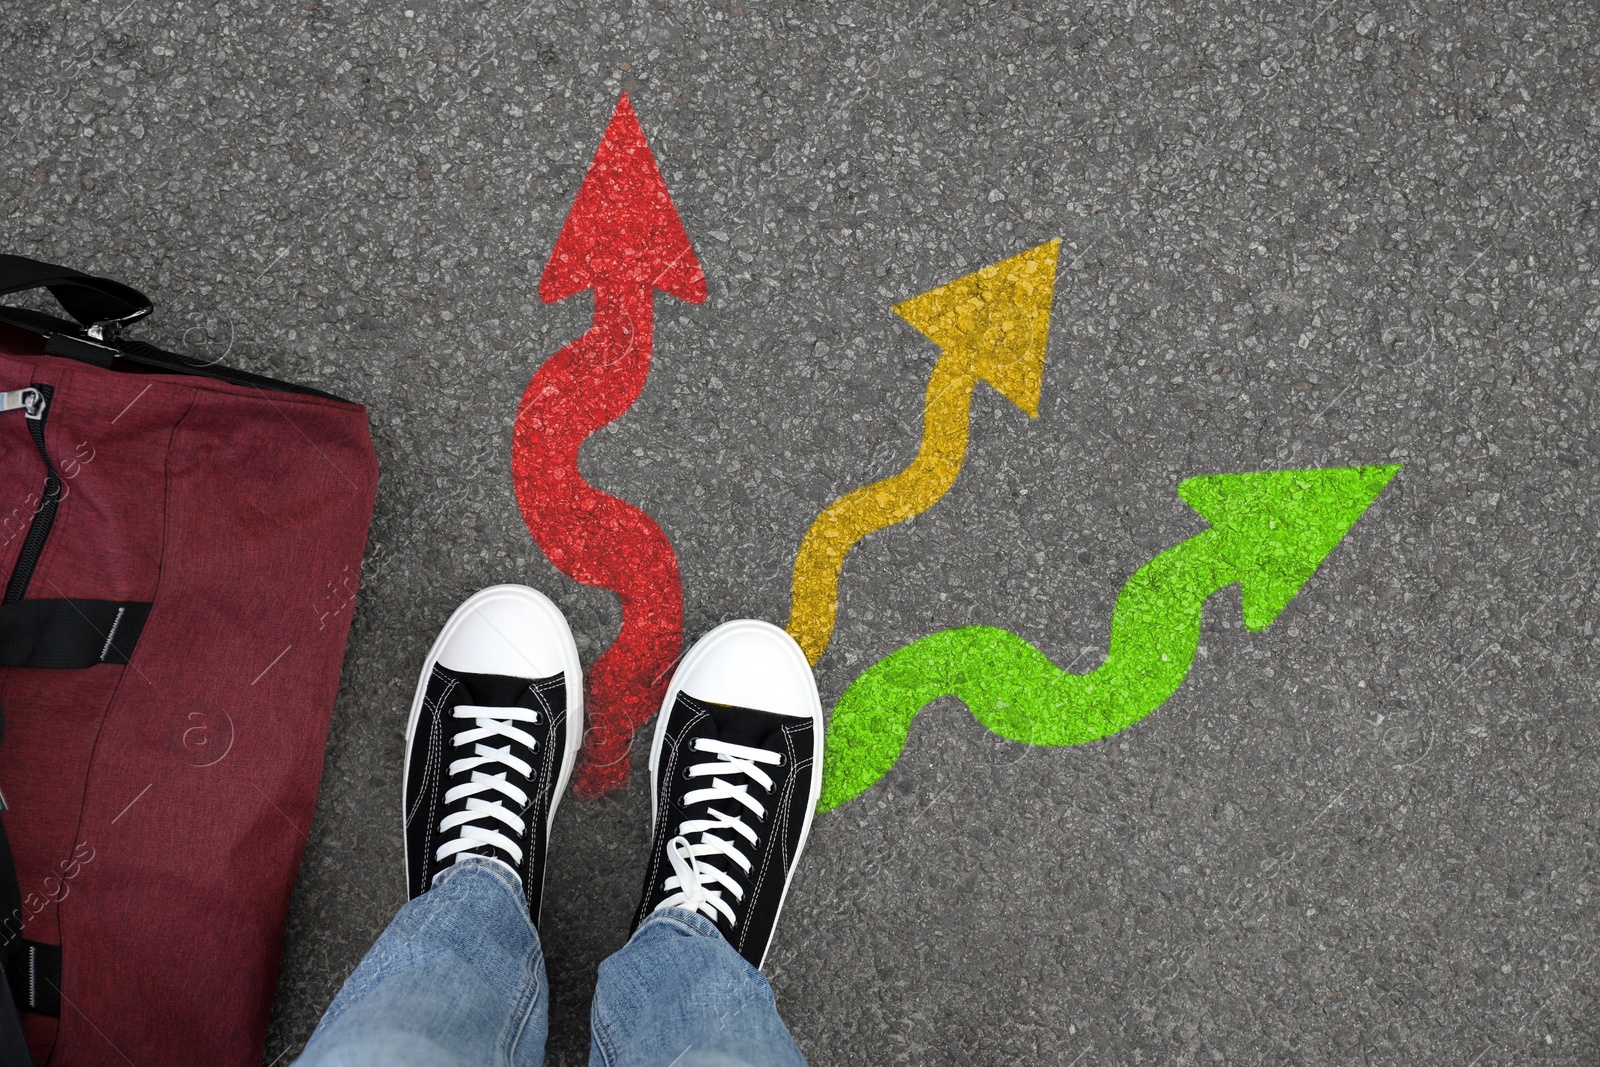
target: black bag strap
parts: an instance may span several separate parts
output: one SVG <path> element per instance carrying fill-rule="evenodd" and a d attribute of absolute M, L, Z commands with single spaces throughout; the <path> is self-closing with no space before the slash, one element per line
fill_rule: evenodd
<path fill-rule="evenodd" d="M 154 306 L 143 293 L 119 282 L 21 256 L 0 254 L 0 296 L 41 288 L 49 291 L 77 323 L 30 309 L 0 306 L 0 323 L 42 335 L 46 354 L 90 363 L 109 369 L 194 375 L 265 390 L 344 400 L 327 392 L 220 365 L 213 361 L 164 350 L 148 343 L 117 336 L 121 328 L 148 315 Z"/>
<path fill-rule="evenodd" d="M 16 1005 L 10 990 L 9 973 L 5 973 L 4 987 L 0 989 L 0 1067 L 34 1067 L 21 1027 Z"/>
<path fill-rule="evenodd" d="M 32 1067 L 32 1062 L 21 1027 L 18 1012 L 27 1008 L 30 999 L 24 991 L 21 997 L 14 996 L 12 976 L 27 951 L 27 942 L 20 936 L 23 903 L 13 857 L 3 823 L 0 821 L 0 1067 Z M 4 713 L 0 708 L 0 738 L 4 731 Z M 0 811 L 5 811 L 4 797 L 0 794 Z M 56 979 L 59 990 L 59 974 Z"/>
<path fill-rule="evenodd" d="M 120 327 L 144 317 L 153 310 L 153 304 L 143 293 L 120 282 L 20 256 L 0 253 L 0 296 L 43 288 L 48 290 L 68 313 L 82 325 L 93 328 Z"/>

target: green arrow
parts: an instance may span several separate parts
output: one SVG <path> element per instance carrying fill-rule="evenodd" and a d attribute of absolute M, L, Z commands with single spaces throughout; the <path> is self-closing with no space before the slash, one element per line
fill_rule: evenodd
<path fill-rule="evenodd" d="M 1124 729 L 1162 705 L 1184 681 L 1198 648 L 1203 604 L 1213 593 L 1238 582 L 1246 628 L 1259 632 L 1273 621 L 1401 467 L 1393 465 L 1214 475 L 1186 479 L 1176 492 L 1212 526 L 1159 554 L 1127 579 L 1113 610 L 1108 656 L 1096 670 L 1086 674 L 1066 673 L 1020 636 L 994 627 L 967 627 L 937 632 L 897 650 L 864 672 L 845 690 L 828 723 L 819 812 L 844 804 L 875 784 L 897 761 L 917 711 L 940 696 L 957 695 L 988 730 L 1013 741 L 1058 747 L 1095 740 Z"/>

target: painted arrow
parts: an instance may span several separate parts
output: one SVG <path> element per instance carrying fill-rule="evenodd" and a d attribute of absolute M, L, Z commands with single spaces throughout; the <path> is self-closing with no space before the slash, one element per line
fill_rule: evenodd
<path fill-rule="evenodd" d="M 1064 672 L 1022 637 L 996 627 L 967 627 L 938 632 L 899 649 L 864 672 L 844 692 L 827 727 L 820 812 L 845 803 L 875 784 L 896 763 L 916 712 L 940 696 L 957 695 L 988 730 L 1008 739 L 1035 745 L 1062 746 L 1097 740 L 1129 727 L 1164 703 L 1185 679 L 1198 647 L 1203 604 L 1213 593 L 1238 582 L 1244 623 L 1253 632 L 1268 627 L 1400 468 L 1394 465 L 1203 476 L 1180 483 L 1177 494 L 1212 526 L 1159 554 L 1133 574 L 1120 591 L 1113 611 L 1108 655 L 1099 668 L 1085 675 Z"/>
<path fill-rule="evenodd" d="M 926 393 L 923 436 L 917 456 L 908 467 L 893 476 L 855 490 L 834 501 L 814 521 L 802 541 L 794 569 L 791 614 L 787 627 L 814 666 L 827 648 L 835 625 L 840 574 L 848 552 L 869 533 L 906 521 L 937 503 L 956 481 L 966 453 L 973 391 L 984 380 L 1031 417 L 1037 417 L 1059 245 L 1056 239 L 895 305 L 894 310 L 944 351 L 931 373 Z"/>
<path fill-rule="evenodd" d="M 542 276 L 539 295 L 546 302 L 559 301 L 586 290 L 594 290 L 594 318 L 589 331 L 551 356 L 535 373 L 524 394 L 513 432 L 512 469 L 517 499 L 529 531 L 549 560 L 573 579 L 616 592 L 623 612 L 619 636 L 586 674 L 586 736 L 573 788 L 583 796 L 597 796 L 626 783 L 632 733 L 657 710 L 671 665 L 681 651 L 683 611 L 680 575 L 671 544 L 655 522 L 639 509 L 590 486 L 576 465 L 580 447 L 592 432 L 620 417 L 635 403 L 648 375 L 653 345 L 653 294 L 656 289 L 695 304 L 706 298 L 706 280 L 626 94 L 618 102 Z"/>

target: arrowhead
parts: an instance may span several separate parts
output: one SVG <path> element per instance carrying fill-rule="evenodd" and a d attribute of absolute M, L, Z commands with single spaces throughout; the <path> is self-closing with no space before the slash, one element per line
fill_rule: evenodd
<path fill-rule="evenodd" d="M 626 93 L 617 104 L 540 280 L 540 297 L 546 302 L 556 302 L 595 286 L 650 287 L 695 304 L 706 299 L 705 278 Z"/>
<path fill-rule="evenodd" d="M 1178 485 L 1177 494 L 1217 529 L 1226 533 L 1224 550 L 1240 582 L 1243 618 L 1252 632 L 1267 628 L 1400 469 L 1400 465 L 1390 465 L 1214 475 L 1187 479 Z"/>
<path fill-rule="evenodd" d="M 983 379 L 1032 417 L 1037 416 L 1055 282 L 1057 257 L 1060 239 L 1046 243 L 895 305 L 893 310 L 942 349 L 946 358 L 966 363 L 975 377 Z"/>

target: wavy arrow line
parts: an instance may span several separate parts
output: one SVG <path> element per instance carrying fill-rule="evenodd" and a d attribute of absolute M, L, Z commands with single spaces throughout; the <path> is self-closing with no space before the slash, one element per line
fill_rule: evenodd
<path fill-rule="evenodd" d="M 623 618 L 618 637 L 586 674 L 586 737 L 573 788 L 583 796 L 598 796 L 627 782 L 632 733 L 658 709 L 668 670 L 682 648 L 682 594 L 678 566 L 668 538 L 646 513 L 587 484 L 577 468 L 578 450 L 591 433 L 623 415 L 637 399 L 648 374 L 653 344 L 653 292 L 657 289 L 695 304 L 706 299 L 705 279 L 626 94 L 615 109 L 540 281 L 540 298 L 551 303 L 593 288 L 595 317 L 589 331 L 551 356 L 535 373 L 524 394 L 514 428 L 511 455 L 515 492 L 527 527 L 549 560 L 570 577 L 617 593 Z"/>
<path fill-rule="evenodd" d="M 1203 604 L 1216 591 L 1239 582 L 1243 620 L 1250 631 L 1261 631 L 1274 620 L 1400 468 L 1394 465 L 1205 476 L 1184 480 L 1177 494 L 1212 524 L 1210 528 L 1158 554 L 1124 583 L 1113 610 L 1108 658 L 1086 675 L 1064 672 L 1022 637 L 995 627 L 967 627 L 938 632 L 901 648 L 867 670 L 846 689 L 827 724 L 820 812 L 843 804 L 874 785 L 897 761 L 917 711 L 941 696 L 958 696 L 989 731 L 1022 743 L 1055 746 L 1078 744 L 1114 734 L 1154 711 L 1176 691 L 1189 671 L 1198 646 Z"/>
<path fill-rule="evenodd" d="M 868 534 L 905 521 L 928 509 L 950 489 L 959 474 L 967 449 L 972 395 L 978 381 L 985 381 L 1032 417 L 1037 416 L 1059 244 L 1056 239 L 895 305 L 894 310 L 944 350 L 930 377 L 925 401 L 923 438 L 916 458 L 902 472 L 839 497 L 820 514 L 805 535 L 795 562 L 791 615 L 787 628 L 814 665 L 825 651 L 835 625 L 840 574 L 847 553 Z"/>

